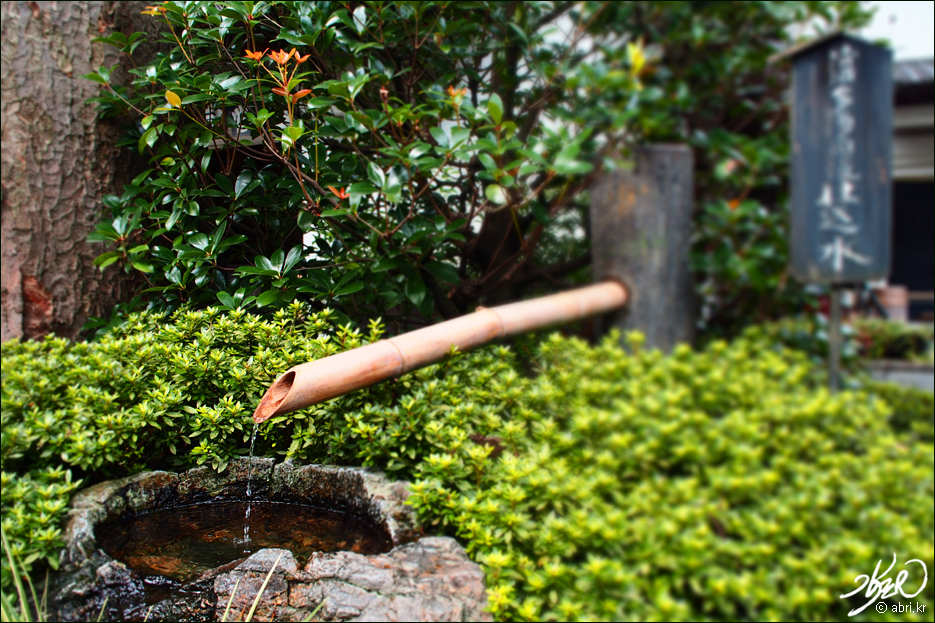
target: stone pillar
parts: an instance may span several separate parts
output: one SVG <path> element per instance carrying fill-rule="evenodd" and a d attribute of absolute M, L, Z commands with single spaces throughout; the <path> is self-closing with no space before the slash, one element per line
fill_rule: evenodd
<path fill-rule="evenodd" d="M 690 268 L 693 190 L 693 156 L 690 148 L 681 144 L 656 144 L 634 149 L 634 167 L 630 170 L 618 170 L 603 177 L 592 187 L 590 213 L 594 276 L 596 280 L 612 278 L 625 283 L 631 295 L 626 309 L 612 321 L 622 332 L 638 330 L 646 335 L 646 347 L 670 351 L 676 344 L 693 341 L 696 317 L 693 279 Z"/>

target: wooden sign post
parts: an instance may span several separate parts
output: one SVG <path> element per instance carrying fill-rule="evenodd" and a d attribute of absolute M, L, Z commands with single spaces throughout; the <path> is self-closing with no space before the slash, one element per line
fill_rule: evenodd
<path fill-rule="evenodd" d="M 840 338 L 840 289 L 845 285 L 888 277 L 890 271 L 892 112 L 892 59 L 890 50 L 839 32 L 783 54 L 793 59 L 792 130 L 791 269 L 800 281 L 831 285 L 830 382 L 833 392 L 839 388 Z"/>

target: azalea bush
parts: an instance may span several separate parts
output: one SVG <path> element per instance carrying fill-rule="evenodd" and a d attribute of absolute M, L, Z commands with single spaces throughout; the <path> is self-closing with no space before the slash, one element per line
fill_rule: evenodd
<path fill-rule="evenodd" d="M 580 194 L 634 136 L 633 121 L 643 104 L 638 78 L 646 61 L 634 37 L 597 28 L 609 6 L 601 3 L 397 2 L 164 2 L 146 11 L 163 25 L 164 52 L 134 70 L 130 88 L 113 85 L 109 68 L 87 75 L 101 84 L 100 111 L 133 120 L 124 145 L 145 155 L 150 165 L 117 196 L 104 197 L 107 215 L 90 238 L 111 245 L 96 261 L 102 269 L 113 264 L 142 273 L 149 282 L 144 294 L 154 309 L 172 309 L 181 304 L 274 309 L 299 299 L 335 309 L 342 319 L 382 315 L 394 323 L 423 323 L 436 316 L 453 317 L 473 308 L 479 299 L 504 300 L 534 280 L 555 280 L 588 264 L 587 250 L 568 245 L 542 254 L 539 241 L 570 237 L 553 222 L 583 205 Z M 138 33 L 116 33 L 97 39 L 131 56 L 140 41 Z"/>
<path fill-rule="evenodd" d="M 359 345 L 362 337 L 333 327 L 330 310 L 312 315 L 297 304 L 265 320 L 239 310 L 223 315 L 216 309 L 180 312 L 169 322 L 160 314 L 133 315 L 111 335 L 91 345 L 50 337 L 42 341 L 9 341 L 2 344 L 2 431 L 0 435 L 3 528 L 10 541 L 12 551 L 27 569 L 40 560 L 56 567 L 61 540 L 61 525 L 70 495 L 82 480 L 87 485 L 107 477 L 119 477 L 151 467 L 180 468 L 203 463 L 222 470 L 232 456 L 246 453 L 252 428 L 251 411 L 276 375 L 291 366 Z M 288 451 L 288 434 L 258 448 L 260 452 Z M 8 580 L 6 559 L 2 561 L 4 587 Z"/>
<path fill-rule="evenodd" d="M 894 430 L 901 434 L 916 438 L 931 444 L 935 443 L 935 396 L 932 392 L 909 386 L 905 386 L 890 382 L 866 381 L 865 385 L 869 391 L 887 402 L 892 407 L 891 424 Z"/>
<path fill-rule="evenodd" d="M 42 341 L 9 341 L 2 344 L 2 430 L 0 434 L 3 526 L 13 551 L 28 569 L 39 561 L 56 566 L 68 499 L 77 486 L 155 468 L 182 469 L 200 464 L 223 471 L 232 457 L 247 454 L 253 429 L 252 412 L 264 392 L 280 373 L 295 365 L 364 345 L 381 337 L 384 327 L 372 321 L 366 334 L 337 324 L 333 310 L 315 311 L 295 301 L 267 318 L 240 310 L 179 310 L 170 316 L 163 313 L 136 313 L 95 343 L 75 343 L 51 336 Z M 419 401 L 440 391 L 438 377 L 448 378 L 443 388 L 446 401 L 463 387 L 483 387 L 511 366 L 500 349 L 450 359 L 441 372 L 434 367 L 286 416 L 274 417 L 258 427 L 256 454 L 343 464 L 373 464 L 410 476 L 415 460 L 437 451 L 450 441 L 451 431 L 440 431 L 437 423 L 417 421 L 417 414 L 427 415 Z M 355 443 L 381 421 L 346 415 L 371 410 L 374 404 L 387 406 L 380 413 L 399 430 L 397 447 L 381 439 L 385 452 L 361 449 Z"/>
<path fill-rule="evenodd" d="M 538 376 L 491 385 L 499 394 L 498 421 L 485 422 L 484 434 L 498 437 L 503 451 L 494 459 L 489 445 L 452 443 L 454 451 L 430 455 L 418 466 L 412 501 L 425 520 L 458 537 L 486 569 L 492 611 L 501 620 L 839 620 L 867 599 L 839 599 L 855 588 L 854 579 L 898 551 L 901 561 L 919 557 L 930 569 L 935 562 L 932 441 L 907 443 L 886 424 L 889 407 L 866 392 L 844 392 L 832 397 L 819 383 L 807 355 L 764 344 L 758 337 L 711 345 L 700 353 L 681 346 L 669 357 L 639 350 L 640 336 L 629 337 L 633 354 L 625 354 L 611 338 L 597 348 L 555 336 L 543 344 L 536 355 Z M 915 598 L 929 610 L 935 602 L 931 583 Z M 451 411 L 479 410 L 481 401 L 451 403 Z M 905 592 L 918 591 L 923 579 L 915 576 Z"/>
<path fill-rule="evenodd" d="M 221 471 L 231 457 L 241 452 L 252 431 L 251 413 L 262 395 L 278 375 L 294 365 L 360 346 L 361 335 L 333 326 L 331 309 L 313 314 L 298 302 L 266 319 L 238 310 L 222 314 L 218 308 L 178 312 L 168 324 L 162 314 L 133 314 L 123 326 L 98 343 L 74 343 L 54 337 L 40 342 L 4 342 L 2 462 L 4 470 L 21 471 L 36 466 L 63 463 L 89 473 L 117 475 L 155 465 L 180 466 L 207 464 Z M 375 337 L 383 330 L 374 323 Z"/>
<path fill-rule="evenodd" d="M 807 354 L 785 349 L 758 332 L 731 343 L 714 342 L 699 352 L 681 346 L 670 356 L 642 349 L 638 333 L 628 337 L 630 353 L 621 350 L 614 335 L 597 347 L 556 335 L 522 339 L 512 348 L 492 346 L 467 354 L 454 353 L 436 365 L 259 425 L 255 454 L 315 462 L 371 466 L 412 482 L 410 499 L 427 531 L 455 535 L 486 571 L 492 611 L 498 620 L 743 619 L 840 619 L 860 604 L 838 599 L 883 557 L 919 558 L 933 568 L 933 450 L 923 415 L 893 416 L 892 397 L 876 389 L 829 395 Z M 379 322 L 363 333 L 335 325 L 333 313 L 294 303 L 270 316 L 216 309 L 138 314 L 95 344 L 73 344 L 52 337 L 42 342 L 10 342 L 3 344 L 2 413 L 3 528 L 18 556 L 32 566 L 56 560 L 67 501 L 75 487 L 149 468 L 180 469 L 201 463 L 222 470 L 231 457 L 249 452 L 253 408 L 270 382 L 291 365 L 362 345 L 381 336 Z M 932 584 L 916 599 L 932 608 Z"/>
<path fill-rule="evenodd" d="M 780 344 L 786 348 L 807 354 L 816 367 L 816 374 L 823 375 L 827 369 L 830 346 L 830 325 L 827 317 L 819 314 L 801 314 L 797 316 L 759 324 L 745 329 L 744 334 L 749 340 L 758 340 L 766 348 L 773 345 Z M 850 325 L 841 324 L 841 366 L 847 373 L 856 374 L 862 371 L 861 354 L 854 329 Z"/>

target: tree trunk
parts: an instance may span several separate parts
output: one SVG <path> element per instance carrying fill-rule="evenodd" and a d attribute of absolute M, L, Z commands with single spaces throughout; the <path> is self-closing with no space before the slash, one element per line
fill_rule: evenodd
<path fill-rule="evenodd" d="M 639 330 L 646 336 L 646 347 L 669 351 L 678 343 L 693 341 L 695 319 L 694 286 L 690 265 L 693 183 L 693 159 L 691 150 L 684 145 L 659 145 L 643 146 L 635 150 L 635 165 L 632 171 L 617 171 L 604 177 L 592 188 L 590 217 L 594 274 L 596 279 L 616 279 L 625 283 L 629 291 L 628 307 L 617 316 L 614 326 L 624 331 Z"/>
<path fill-rule="evenodd" d="M 2 17 L 2 211 L 2 287 L 0 340 L 39 337 L 51 332 L 74 339 L 89 316 L 104 315 L 114 303 L 127 299 L 133 279 L 115 269 L 103 273 L 93 266 L 93 259 L 105 250 L 101 243 L 87 243 L 86 237 L 103 215 L 101 196 L 110 193 L 119 194 L 136 164 L 114 147 L 120 132 L 119 121 L 98 121 L 95 106 L 86 100 L 99 94 L 99 85 L 81 77 L 103 65 L 110 67 L 127 58 L 111 47 L 90 40 L 113 31 L 153 30 L 153 21 L 140 16 L 144 2 L 76 2 L 0 2 Z M 126 71 L 118 71 L 117 80 L 126 79 Z"/>

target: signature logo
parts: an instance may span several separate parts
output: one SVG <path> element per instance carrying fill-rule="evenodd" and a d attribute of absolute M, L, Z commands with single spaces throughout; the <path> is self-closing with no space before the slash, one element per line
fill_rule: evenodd
<path fill-rule="evenodd" d="M 866 588 L 867 602 L 858 608 L 851 610 L 847 616 L 853 616 L 859 614 L 879 599 L 887 599 L 898 594 L 907 599 L 912 598 L 921 593 L 927 584 L 927 568 L 924 562 L 918 559 L 913 559 L 904 563 L 904 567 L 917 562 L 922 568 L 924 575 L 921 587 L 914 593 L 908 595 L 903 589 L 903 585 L 909 577 L 909 571 L 905 569 L 899 571 L 894 580 L 887 576 L 896 564 L 897 558 L 894 552 L 892 564 L 881 574 L 879 574 L 882 558 L 877 564 L 872 576 L 862 574 L 855 577 L 854 582 L 864 582 L 852 592 L 839 596 L 843 599 L 856 595 Z"/>

